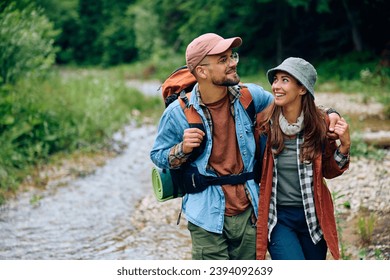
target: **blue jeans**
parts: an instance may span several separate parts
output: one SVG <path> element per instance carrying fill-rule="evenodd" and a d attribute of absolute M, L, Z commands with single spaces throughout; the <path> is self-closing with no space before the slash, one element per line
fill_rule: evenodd
<path fill-rule="evenodd" d="M 277 223 L 272 231 L 270 241 L 268 245 L 268 250 L 273 260 L 326 260 L 327 246 L 323 237 L 316 245 L 312 242 L 306 221 L 303 207 L 277 206 Z"/>

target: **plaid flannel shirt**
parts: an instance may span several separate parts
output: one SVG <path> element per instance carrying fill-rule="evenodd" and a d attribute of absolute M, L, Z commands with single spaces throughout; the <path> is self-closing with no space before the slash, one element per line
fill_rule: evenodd
<path fill-rule="evenodd" d="M 304 209 L 306 220 L 311 238 L 314 244 L 316 244 L 322 239 L 323 233 L 318 222 L 315 210 L 313 183 L 313 163 L 300 162 L 299 158 L 301 146 L 303 142 L 303 132 L 297 134 L 297 147 L 298 169 L 300 185 Z M 268 239 L 270 240 L 271 233 L 277 222 L 276 198 L 277 182 L 277 157 L 274 157 L 273 180 L 270 205 L 269 210 L 268 225 L 269 229 L 268 234 Z M 349 155 L 344 155 L 337 149 L 335 150 L 334 157 L 339 167 L 341 168 L 349 161 Z"/>

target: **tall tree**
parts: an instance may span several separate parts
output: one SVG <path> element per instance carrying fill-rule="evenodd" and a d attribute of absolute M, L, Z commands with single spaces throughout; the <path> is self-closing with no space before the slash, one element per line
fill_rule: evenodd
<path fill-rule="evenodd" d="M 102 51 L 101 42 L 99 39 L 99 34 L 104 28 L 103 5 L 102 0 L 79 0 L 78 10 L 79 18 L 79 31 L 77 45 L 75 49 L 74 53 L 76 60 L 83 63 L 92 64 L 99 64 L 101 61 L 101 57 Z"/>
<path fill-rule="evenodd" d="M 59 2 L 55 0 L 35 0 L 47 9 L 48 16 L 62 29 L 62 33 L 55 42 L 61 47 L 59 61 L 68 62 L 73 60 L 79 63 L 99 64 L 102 62 L 107 65 L 134 61 L 134 59 L 152 59 L 164 63 L 176 53 L 184 53 L 186 45 L 195 37 L 205 32 L 214 32 L 226 37 L 233 36 L 241 36 L 245 42 L 240 49 L 243 62 L 240 71 L 245 67 L 249 69 L 265 68 L 278 62 L 289 56 L 303 56 L 308 60 L 326 59 L 356 51 L 372 51 L 378 54 L 385 50 L 389 35 L 390 18 L 386 6 L 387 0 L 272 0 L 249 0 L 238 3 L 234 0 L 157 0 L 153 1 L 145 0 L 65 0 Z M 382 36 L 375 36 L 375 30 L 382 30 Z M 19 0 L 17 4 L 30 2 L 27 0 Z M 57 3 L 59 8 L 55 10 Z"/>
<path fill-rule="evenodd" d="M 354 49 L 354 50 L 359 52 L 363 51 L 363 44 L 360 33 L 360 29 L 358 24 L 358 20 L 359 20 L 357 11 L 355 11 L 353 5 L 348 4 L 347 0 L 341 0 L 342 4 L 345 10 L 346 16 L 348 20 L 350 27 Z"/>

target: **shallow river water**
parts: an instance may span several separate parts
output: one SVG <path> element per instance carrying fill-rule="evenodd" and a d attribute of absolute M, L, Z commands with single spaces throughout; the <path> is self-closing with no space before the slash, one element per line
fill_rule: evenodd
<path fill-rule="evenodd" d="M 123 153 L 108 161 L 104 166 L 99 168 L 91 175 L 68 182 L 65 186 L 49 186 L 44 190 L 34 190 L 23 193 L 3 206 L 0 211 L 0 259 L 157 259 L 163 257 L 155 254 L 154 248 L 146 248 L 149 240 L 155 238 L 154 233 L 148 234 L 144 232 L 140 233 L 134 227 L 131 220 L 136 202 L 146 195 L 151 193 L 150 174 L 152 164 L 149 158 L 149 153 L 155 131 L 155 126 L 146 126 L 142 127 L 128 126 L 123 133 L 116 135 L 129 145 Z M 35 196 L 40 198 L 38 203 L 30 203 Z"/>

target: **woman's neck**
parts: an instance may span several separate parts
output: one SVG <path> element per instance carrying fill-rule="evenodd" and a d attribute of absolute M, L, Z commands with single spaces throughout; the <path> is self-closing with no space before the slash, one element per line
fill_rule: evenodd
<path fill-rule="evenodd" d="M 282 106 L 282 111 L 283 115 L 287 120 L 290 123 L 296 123 L 299 116 L 300 116 L 301 112 L 301 106 L 284 106 L 283 108 Z"/>

